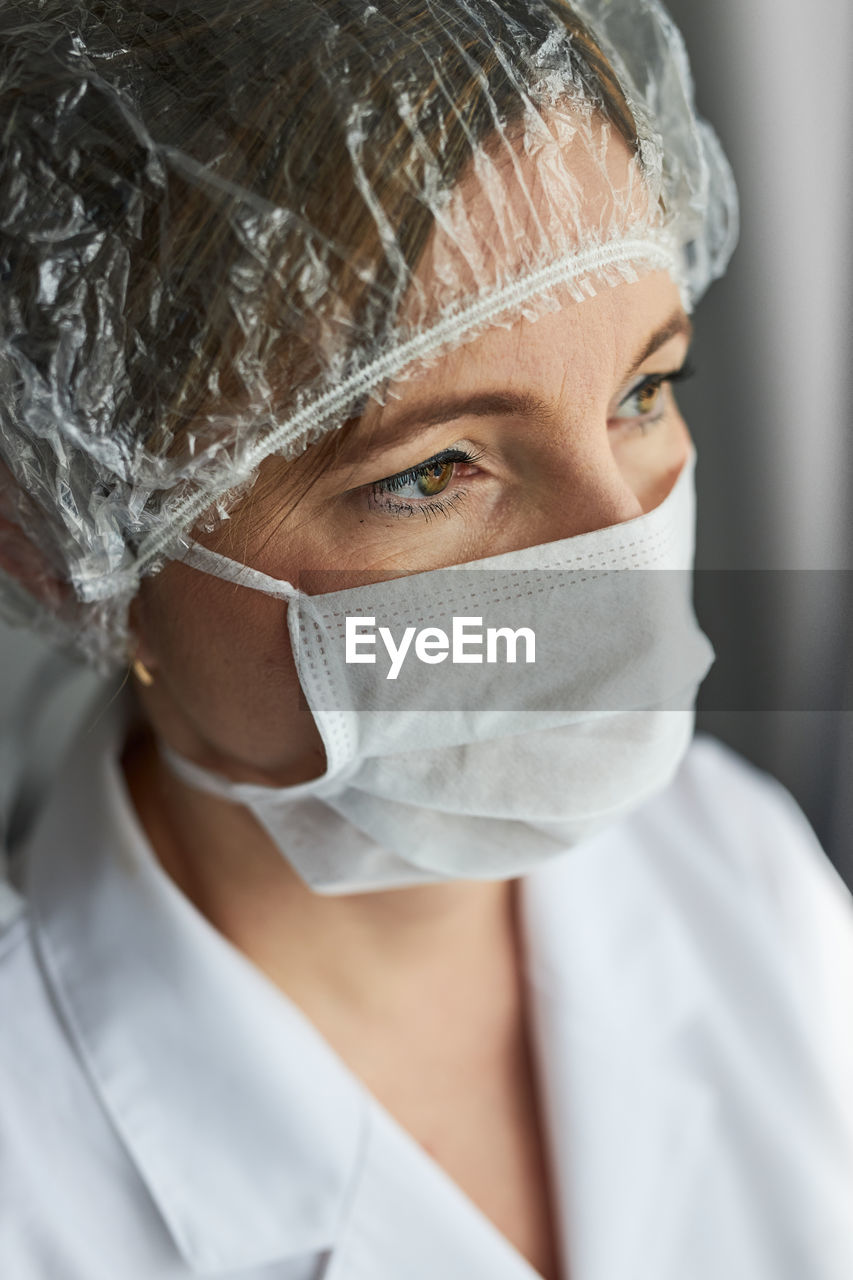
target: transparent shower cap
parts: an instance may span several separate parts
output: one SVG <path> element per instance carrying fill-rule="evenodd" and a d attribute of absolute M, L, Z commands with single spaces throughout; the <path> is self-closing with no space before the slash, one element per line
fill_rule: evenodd
<path fill-rule="evenodd" d="M 3 612 L 74 645 L 103 668 L 127 660 L 127 610 L 142 578 L 185 550 L 191 528 L 211 528 L 250 487 L 264 458 L 292 458 L 384 396 L 389 380 L 415 378 L 449 350 L 497 325 L 532 319 L 653 271 L 669 271 L 688 310 L 726 266 L 737 235 L 737 194 L 715 134 L 696 114 L 682 38 L 658 0 L 211 0 L 169 4 L 34 0 L 0 9 L 0 557 Z"/>

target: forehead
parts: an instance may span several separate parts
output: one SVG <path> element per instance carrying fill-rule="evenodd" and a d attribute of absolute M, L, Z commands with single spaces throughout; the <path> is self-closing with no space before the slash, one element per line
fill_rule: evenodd
<path fill-rule="evenodd" d="M 485 299 L 511 281 L 546 276 L 549 268 L 557 262 L 658 229 L 662 210 L 653 198 L 641 165 L 621 135 L 594 113 L 589 118 L 555 108 L 547 114 L 531 113 L 509 134 L 496 134 L 488 144 L 476 150 L 457 184 L 438 203 L 433 225 L 401 309 L 402 325 L 421 330 L 474 297 Z M 581 281 L 581 291 L 592 292 Z"/>
<path fill-rule="evenodd" d="M 642 237 L 660 226 L 660 210 L 640 165 L 625 140 L 602 119 L 554 111 L 479 151 L 441 205 L 398 314 L 402 329 L 422 330 L 515 280 L 526 281 L 565 254 L 571 259 L 593 246 Z M 680 290 L 668 273 L 646 266 L 629 282 L 611 276 L 538 289 L 513 313 L 502 313 L 486 324 L 468 327 L 429 358 L 412 364 L 375 389 L 340 443 L 344 457 L 373 441 L 379 445 L 389 429 L 396 438 L 401 414 L 411 417 L 423 402 L 451 394 L 458 397 L 505 389 L 564 406 L 570 400 L 609 398 L 650 335 L 683 310 Z"/>
<path fill-rule="evenodd" d="M 579 302 L 559 289 L 551 292 L 549 309 L 535 319 L 522 316 L 509 325 L 493 325 L 485 332 L 436 358 L 429 366 L 396 378 L 385 387 L 381 403 L 373 403 L 361 422 L 371 433 L 392 420 L 395 424 L 419 418 L 419 406 L 438 397 L 461 398 L 502 390 L 547 400 L 556 411 L 572 406 L 580 410 L 587 401 L 608 402 L 634 368 L 651 339 L 662 332 L 689 338 L 689 321 L 683 310 L 679 288 L 666 272 L 653 272 L 631 283 L 603 287 L 596 295 Z"/>

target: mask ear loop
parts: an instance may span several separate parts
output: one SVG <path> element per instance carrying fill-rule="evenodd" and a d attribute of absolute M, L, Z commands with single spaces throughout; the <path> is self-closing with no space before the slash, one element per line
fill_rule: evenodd
<path fill-rule="evenodd" d="M 285 580 L 279 580 L 204 547 L 193 541 L 180 561 L 227 582 L 259 590 L 276 598 L 290 600 L 301 596 L 303 608 L 309 608 L 316 626 L 318 622 L 311 605 L 311 598 Z M 327 757 L 327 782 L 338 775 L 346 764 L 352 760 L 355 747 L 352 713 L 340 712 L 336 715 L 314 711 L 308 688 L 304 690 L 325 746 Z M 288 624 L 294 656 L 299 650 L 299 628 L 304 622 L 304 616 L 300 618 L 298 609 L 288 610 Z M 314 683 L 320 677 L 313 675 Z"/>
<path fill-rule="evenodd" d="M 285 580 L 276 579 L 259 571 L 195 543 L 191 543 L 185 555 L 181 557 L 181 562 L 218 578 L 238 585 L 256 589 L 280 599 L 291 599 L 300 594 L 297 588 Z"/>

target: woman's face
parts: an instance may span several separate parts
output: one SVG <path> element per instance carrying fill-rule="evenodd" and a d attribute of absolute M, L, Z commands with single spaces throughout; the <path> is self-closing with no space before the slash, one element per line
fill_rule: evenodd
<path fill-rule="evenodd" d="M 629 520 L 658 505 L 671 488 L 690 450 L 688 433 L 666 380 L 684 365 L 690 326 L 670 275 L 662 272 L 600 291 L 579 303 L 555 291 L 562 308 L 505 328 L 496 325 L 416 377 L 388 385 L 384 407 L 372 401 L 356 423 L 348 424 L 338 454 L 304 493 L 304 480 L 314 461 L 309 450 L 292 464 L 269 458 L 261 469 L 260 483 L 217 532 L 199 539 L 217 551 L 312 594 L 391 576 L 442 567 L 580 534 Z M 141 658 L 156 678 L 140 695 L 155 730 L 182 755 L 237 780 L 286 785 L 321 775 L 326 764 L 322 743 L 300 689 L 290 648 L 284 602 L 249 588 L 235 586 L 179 562 L 144 582 L 132 614 Z M 467 291 L 472 262 L 505 275 L 524 269 L 516 257 L 527 237 L 504 230 L 553 224 L 641 231 L 650 221 L 647 189 L 627 145 L 595 121 L 574 132 L 557 113 L 551 121 L 553 147 L 545 148 L 540 134 L 531 159 L 519 134 L 511 164 L 503 152 L 488 166 L 471 165 L 450 194 L 452 207 L 434 227 L 416 271 L 424 299 L 440 297 L 432 282 L 456 278 Z"/>
<path fill-rule="evenodd" d="M 311 450 L 289 465 L 270 459 L 261 470 L 262 485 L 205 544 L 274 577 L 296 582 L 308 593 L 454 564 L 576 535 L 632 519 L 658 505 L 670 490 L 689 452 L 689 435 L 666 379 L 683 367 L 689 342 L 689 326 L 675 283 L 662 271 L 600 292 L 592 298 L 509 328 L 497 327 L 446 356 L 417 378 L 391 385 L 384 408 L 373 402 L 342 437 L 340 452 L 293 507 L 289 495 L 301 489 Z M 144 584 L 133 611 L 140 656 L 156 677 L 142 699 L 155 729 L 178 751 L 235 779 L 285 785 L 319 775 L 325 766 L 321 741 L 300 692 L 288 639 L 285 602 L 248 588 L 234 586 L 176 561 Z"/>

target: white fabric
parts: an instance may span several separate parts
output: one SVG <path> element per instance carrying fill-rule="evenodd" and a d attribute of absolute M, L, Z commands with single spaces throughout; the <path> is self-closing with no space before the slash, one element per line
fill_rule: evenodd
<path fill-rule="evenodd" d="M 6 893 L 0 939 L 0 1274 L 12 1280 L 174 1280 L 195 1275 L 268 1280 L 534 1280 L 531 1268 L 472 1203 L 357 1081 L 297 1008 L 209 926 L 164 874 L 141 834 L 117 768 L 118 718 L 105 716 L 74 753 L 26 852 L 25 899 Z M 559 1218 L 571 1280 L 847 1280 L 853 1273 L 853 907 L 789 795 L 710 740 L 699 740 L 670 788 L 625 820 L 521 880 L 525 964 Z"/>
<path fill-rule="evenodd" d="M 294 786 L 276 788 L 230 781 L 163 748 L 164 758 L 186 781 L 250 809 L 306 884 L 323 893 L 355 892 L 455 878 L 510 879 L 579 842 L 669 784 L 690 743 L 696 692 L 713 659 L 713 649 L 696 622 L 691 600 L 695 515 L 693 450 L 668 495 L 653 510 L 621 524 L 463 564 L 310 596 L 292 586 L 203 548 L 191 548 L 187 562 L 207 573 L 287 600 L 287 624 L 300 684 L 323 740 L 328 767 L 320 778 Z M 344 620 L 365 617 L 400 644 L 404 631 L 438 627 L 448 638 L 459 615 L 471 624 L 533 634 L 535 662 L 485 663 L 458 663 L 425 664 L 412 655 L 392 680 L 387 659 L 368 664 L 347 661 Z"/>

